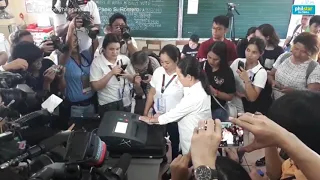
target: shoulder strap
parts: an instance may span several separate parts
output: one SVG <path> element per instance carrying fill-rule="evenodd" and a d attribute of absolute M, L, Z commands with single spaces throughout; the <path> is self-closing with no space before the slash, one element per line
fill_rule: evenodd
<path fill-rule="evenodd" d="M 288 53 L 284 53 L 280 60 L 280 64 L 281 64 L 288 58 L 293 54 L 290 52 L 286 52 Z"/>
<path fill-rule="evenodd" d="M 293 39 L 293 37 L 296 32 L 301 26 L 301 24 L 298 24 L 295 28 L 288 43 L 286 44 L 288 47 Z"/>
<path fill-rule="evenodd" d="M 319 64 L 317 64 L 319 63 L 313 60 L 311 60 L 311 61 L 308 65 L 306 73 L 306 87 L 307 85 L 308 79 L 310 75 Z"/>
<path fill-rule="evenodd" d="M 257 72 L 253 74 L 251 81 L 252 82 L 253 82 L 257 73 L 262 69 L 264 69 L 264 67 L 261 67 Z"/>

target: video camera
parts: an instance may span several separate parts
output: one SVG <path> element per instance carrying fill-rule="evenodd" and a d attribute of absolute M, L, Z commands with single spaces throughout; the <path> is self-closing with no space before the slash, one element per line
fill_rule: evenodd
<path fill-rule="evenodd" d="M 117 163 L 112 167 L 107 164 L 107 158 L 106 160 L 107 153 L 106 144 L 95 134 L 91 132 L 77 131 L 64 131 L 44 140 L 40 143 L 26 150 L 25 153 L 21 154 L 10 160 L 0 165 L 0 170 L 12 167 L 17 167 L 19 163 L 26 161 L 27 159 L 32 160 L 29 168 L 31 172 L 37 172 L 29 178 L 30 180 L 45 179 L 80 179 L 85 175 L 90 176 L 94 180 L 125 180 L 128 168 L 131 162 L 131 156 L 128 154 L 123 154 Z M 59 162 L 54 161 L 47 152 L 50 151 L 66 143 L 66 148 L 64 148 L 64 158 Z"/>
<path fill-rule="evenodd" d="M 18 73 L 14 73 L 6 71 L 2 71 L 4 72 L 0 72 L 0 88 L 11 88 L 17 85 L 17 84 L 21 84 L 24 83 L 25 79 L 22 75 Z"/>
<path fill-rule="evenodd" d="M 69 46 L 66 44 L 64 44 L 61 42 L 59 37 L 55 35 L 51 35 L 48 39 L 44 40 L 42 43 L 49 41 L 53 41 L 51 42 L 53 43 L 48 45 L 52 45 L 54 48 L 55 49 L 59 50 L 61 53 L 65 53 L 69 51 Z"/>

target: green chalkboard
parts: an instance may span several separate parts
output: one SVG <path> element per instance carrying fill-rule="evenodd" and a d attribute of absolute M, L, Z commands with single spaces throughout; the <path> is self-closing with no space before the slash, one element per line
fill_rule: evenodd
<path fill-rule="evenodd" d="M 187 38 L 194 33 L 199 35 L 203 38 L 208 38 L 212 36 L 211 31 L 213 19 L 215 16 L 227 14 L 227 2 L 231 2 L 235 4 L 240 15 L 238 15 L 234 11 L 236 38 L 244 37 L 249 27 L 256 26 L 266 23 L 273 25 L 276 31 L 280 38 L 285 39 L 286 37 L 289 22 L 291 13 L 292 0 L 234 0 L 230 1 L 222 0 L 199 0 L 198 14 L 187 14 L 188 0 L 184 0 L 183 33 L 183 37 Z M 229 37 L 229 32 L 226 36 Z"/>
<path fill-rule="evenodd" d="M 127 17 L 127 21 L 128 25 L 131 29 L 131 35 L 134 37 L 146 37 L 169 38 L 177 38 L 178 16 L 178 0 L 96 0 L 100 15 L 102 28 L 106 23 L 107 25 L 109 19 L 114 13 L 118 12 L 123 14 Z"/>

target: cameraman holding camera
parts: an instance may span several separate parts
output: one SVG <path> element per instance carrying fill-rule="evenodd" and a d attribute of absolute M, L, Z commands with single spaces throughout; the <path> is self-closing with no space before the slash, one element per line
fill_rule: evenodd
<path fill-rule="evenodd" d="M 68 51 L 60 55 L 59 60 L 59 64 L 65 66 L 66 70 L 65 76 L 66 80 L 65 102 L 69 102 L 68 103 L 66 111 L 70 112 L 70 117 L 93 117 L 95 114 L 94 102 L 95 103 L 94 93 L 91 89 L 89 79 L 90 71 L 90 67 L 93 60 L 93 52 L 95 52 L 99 44 L 97 38 L 92 39 L 92 46 L 85 50 L 79 51 L 79 45 L 77 39 L 76 32 L 78 28 L 83 26 L 83 21 L 82 17 L 75 17 L 70 23 L 68 29 L 66 40 L 67 45 L 70 47 Z M 91 30 L 93 31 L 98 28 L 94 27 Z"/>
<path fill-rule="evenodd" d="M 128 57 L 137 51 L 137 43 L 134 39 L 134 38 L 130 36 L 130 29 L 127 25 L 127 19 L 123 14 L 119 13 L 114 13 L 109 19 L 109 24 L 106 28 L 108 33 L 113 33 L 117 35 L 121 41 L 121 45 L 120 54 L 128 56 Z"/>
<path fill-rule="evenodd" d="M 13 35 L 11 41 L 11 52 L 15 45 L 16 45 L 19 43 L 24 41 L 34 43 L 34 40 L 32 35 L 29 31 L 25 30 L 17 30 Z M 47 40 L 40 44 L 39 48 L 43 51 L 45 57 L 49 55 L 54 51 L 54 47 L 52 44 L 53 42 L 49 40 Z M 13 60 L 10 56 L 8 62 L 10 62 Z"/>
<path fill-rule="evenodd" d="M 60 9 L 61 13 L 60 14 L 55 12 L 54 17 L 53 15 L 56 34 L 56 35 L 63 38 L 67 35 L 68 29 L 69 26 L 73 18 L 80 14 L 82 12 L 88 12 L 93 20 L 93 25 L 99 29 L 101 23 L 98 8 L 95 2 L 91 0 L 53 0 L 53 4 L 55 2 L 54 8 Z M 84 50 L 86 50 L 90 48 L 92 44 L 92 40 L 89 36 L 86 28 L 81 26 L 82 27 L 77 27 L 77 36 L 80 52 Z M 71 7 L 75 5 L 79 7 Z"/>

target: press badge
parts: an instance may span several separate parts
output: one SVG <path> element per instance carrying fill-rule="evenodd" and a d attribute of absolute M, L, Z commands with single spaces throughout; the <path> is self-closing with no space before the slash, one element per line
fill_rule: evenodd
<path fill-rule="evenodd" d="M 82 90 L 83 94 L 87 94 L 87 93 L 91 92 L 90 79 L 88 75 L 82 75 L 81 78 L 83 88 L 82 86 L 83 89 Z"/>
<path fill-rule="evenodd" d="M 163 97 L 157 99 L 157 108 L 160 114 L 164 114 L 166 111 L 166 102 L 165 98 L 161 98 Z"/>

